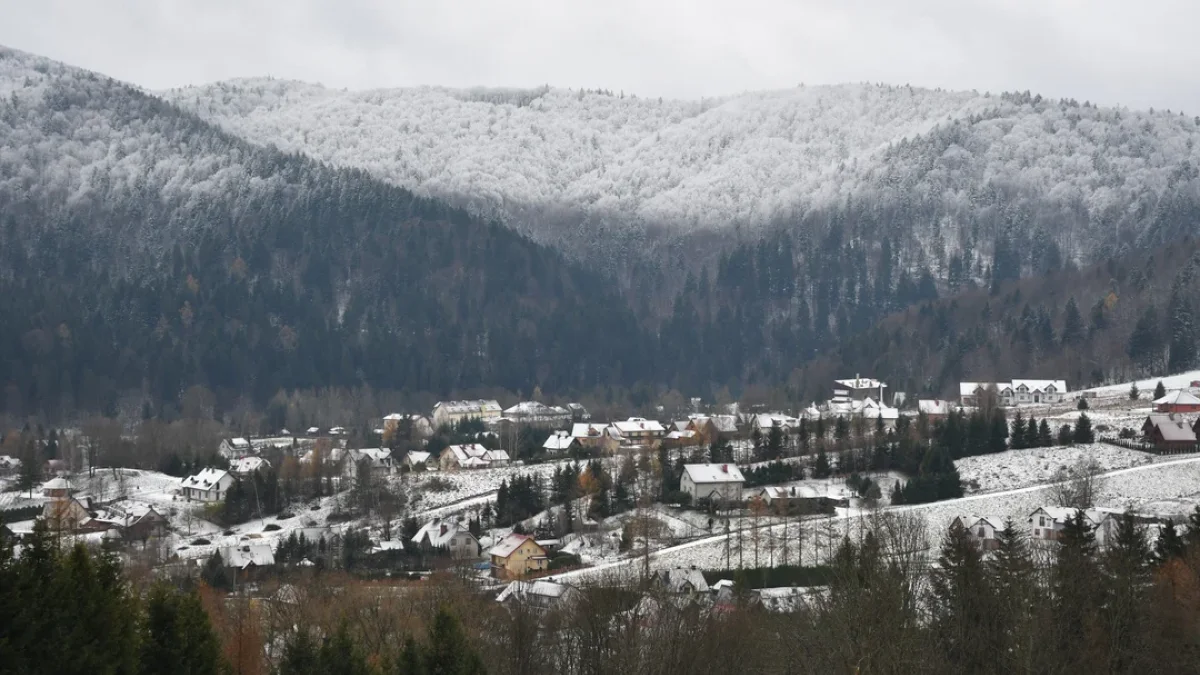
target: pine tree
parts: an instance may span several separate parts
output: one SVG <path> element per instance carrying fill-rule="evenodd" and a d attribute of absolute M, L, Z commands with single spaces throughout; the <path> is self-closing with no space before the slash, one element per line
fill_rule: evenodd
<path fill-rule="evenodd" d="M 988 446 L 991 453 L 1004 452 L 1007 448 L 1007 441 L 1009 437 L 1008 423 L 1002 411 L 996 410 L 992 415 Z"/>
<path fill-rule="evenodd" d="M 1179 535 L 1173 522 L 1167 521 L 1160 529 L 1158 538 L 1155 543 L 1153 558 L 1156 565 L 1161 565 L 1173 558 L 1183 557 L 1186 549 L 1184 541 Z"/>
<path fill-rule="evenodd" d="M 1064 312 L 1064 326 L 1061 338 L 1062 345 L 1076 345 L 1084 341 L 1085 334 L 1085 330 L 1081 314 L 1075 299 L 1076 298 L 1072 297 L 1067 302 Z"/>
<path fill-rule="evenodd" d="M 40 484 L 42 477 L 42 463 L 36 449 L 36 444 L 31 442 L 26 444 L 20 460 L 16 485 L 19 491 L 28 491 L 32 499 L 32 490 Z"/>
<path fill-rule="evenodd" d="M 372 671 L 363 655 L 351 638 L 346 624 L 342 623 L 331 637 L 326 639 L 319 650 L 317 656 L 317 673 L 324 675 L 370 675 Z"/>
<path fill-rule="evenodd" d="M 208 675 L 217 673 L 221 664 L 220 642 L 210 623 L 198 596 L 194 593 L 181 594 L 160 584 L 155 586 L 148 594 L 145 613 L 146 628 L 140 646 L 141 672 L 147 675 L 170 672 L 185 675 Z"/>
<path fill-rule="evenodd" d="M 319 675 L 320 661 L 316 642 L 307 630 L 300 629 L 294 632 L 285 644 L 277 675 Z"/>
<path fill-rule="evenodd" d="M 1026 438 L 1027 428 L 1022 413 L 1018 410 L 1014 418 L 1012 425 L 1012 431 L 1010 437 L 1010 447 L 1015 450 L 1024 449 L 1030 447 Z"/>
<path fill-rule="evenodd" d="M 965 528 L 956 521 L 944 539 L 938 565 L 930 571 L 930 604 L 934 617 L 933 628 L 936 640 L 948 661 L 964 672 L 984 672 L 993 663 L 999 646 L 1000 627 L 996 623 L 996 599 L 985 569 L 980 551 Z"/>
<path fill-rule="evenodd" d="M 1105 574 L 1103 591 L 1106 607 L 1104 614 L 1108 624 L 1106 634 L 1112 672 L 1132 672 L 1143 669 L 1133 668 L 1138 653 L 1144 649 L 1145 613 L 1143 590 L 1150 581 L 1149 564 L 1151 556 L 1144 530 L 1130 514 L 1123 514 L 1118 518 L 1117 525 L 1104 557 Z"/>
<path fill-rule="evenodd" d="M 1038 429 L 1038 447 L 1050 447 L 1054 445 L 1054 438 L 1050 427 L 1046 419 L 1042 419 Z"/>
<path fill-rule="evenodd" d="M 1087 398 L 1081 396 L 1078 400 L 1077 405 L 1077 409 L 1081 411 L 1089 409 L 1089 404 Z"/>
<path fill-rule="evenodd" d="M 1102 600 L 1095 591 L 1095 584 L 1100 575 L 1096 559 L 1096 543 L 1093 529 L 1082 510 L 1068 518 L 1061 532 L 1050 576 L 1052 599 L 1051 611 L 1055 633 L 1057 657 L 1061 659 L 1061 670 L 1078 673 L 1083 656 L 1079 648 L 1094 630 L 1094 626 L 1101 620 L 1099 610 Z"/>
<path fill-rule="evenodd" d="M 1154 390 L 1154 400 L 1162 398 L 1166 396 L 1166 390 L 1164 385 L 1162 381 L 1158 381 Z"/>
<path fill-rule="evenodd" d="M 1040 447 L 1039 440 L 1038 425 L 1035 417 L 1032 414 L 1029 419 L 1025 435 L 1025 441 L 1028 447 L 1033 448 Z"/>
<path fill-rule="evenodd" d="M 1090 419 L 1085 413 L 1081 413 L 1074 428 L 1073 439 L 1074 443 L 1083 444 L 1095 442 L 1095 436 L 1091 424 Z"/>
<path fill-rule="evenodd" d="M 1020 672 L 1029 661 L 1034 650 L 1037 634 L 1033 611 L 1038 594 L 1033 562 L 1026 535 L 1010 518 L 1005 521 L 1003 529 L 996 531 L 997 547 L 987 564 L 995 586 L 998 624 L 1006 628 L 1000 632 L 1003 643 L 996 653 L 1000 666 L 995 672 Z"/>
<path fill-rule="evenodd" d="M 486 672 L 478 656 L 468 643 L 466 636 L 457 618 L 444 607 L 438 611 L 429 630 L 428 644 L 423 661 L 426 675 L 482 675 Z"/>
<path fill-rule="evenodd" d="M 1061 446 L 1071 445 L 1073 442 L 1074 434 L 1070 424 L 1064 424 L 1059 429 L 1057 437 L 1057 444 Z"/>
<path fill-rule="evenodd" d="M 1131 384 L 1129 395 L 1129 400 L 1135 401 L 1139 399 L 1140 393 L 1136 381 Z"/>
<path fill-rule="evenodd" d="M 1130 337 L 1127 352 L 1136 363 L 1145 367 L 1152 367 L 1159 363 L 1162 355 L 1163 343 L 1157 310 L 1154 305 L 1148 305 L 1138 320 Z"/>
<path fill-rule="evenodd" d="M 822 479 L 827 478 L 831 475 L 831 470 L 827 454 L 823 445 L 821 445 L 818 450 L 816 461 L 813 474 L 814 478 Z"/>
<path fill-rule="evenodd" d="M 1185 267 L 1176 278 L 1167 307 L 1169 327 L 1169 351 L 1167 368 L 1169 372 L 1180 372 L 1191 369 L 1196 364 L 1196 330 L 1191 301 L 1193 292 L 1191 280 L 1192 274 L 1191 265 Z"/>

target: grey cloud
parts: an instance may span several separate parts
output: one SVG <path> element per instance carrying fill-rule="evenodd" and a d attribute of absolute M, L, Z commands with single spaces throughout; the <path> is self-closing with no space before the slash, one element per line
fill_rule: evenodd
<path fill-rule="evenodd" d="M 113 0 L 101 3 L 65 0 L 0 0 L 0 43 L 96 70 L 152 89 L 246 76 L 270 75 L 356 88 L 441 84 L 451 86 L 526 86 L 542 84 L 609 88 L 646 96 L 701 97 L 809 83 L 872 81 L 983 91 L 1026 90 L 1111 104 L 1200 111 L 1200 55 L 1191 49 L 1190 28 L 1200 20 L 1200 3 L 1177 0 L 913 0 L 610 0 L 606 2 L 457 0 L 429 2 L 413 0 Z"/>

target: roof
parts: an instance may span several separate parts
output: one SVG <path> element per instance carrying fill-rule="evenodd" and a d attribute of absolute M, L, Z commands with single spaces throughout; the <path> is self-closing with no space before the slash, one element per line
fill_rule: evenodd
<path fill-rule="evenodd" d="M 377 464 L 386 462 L 391 459 L 392 451 L 387 448 L 362 448 L 356 449 L 348 450 L 346 454 L 350 460 L 356 462 L 368 459 Z"/>
<path fill-rule="evenodd" d="M 472 458 L 482 459 L 488 451 L 483 445 L 473 444 L 450 445 L 445 449 L 452 453 L 455 458 L 460 464 Z"/>
<path fill-rule="evenodd" d="M 814 487 L 805 485 L 806 486 L 768 486 L 761 489 L 761 496 L 766 500 L 771 501 L 777 499 L 816 499 L 825 496 Z"/>
<path fill-rule="evenodd" d="M 678 592 L 686 591 L 689 584 L 694 592 L 709 592 L 709 586 L 701 571 L 694 569 L 674 568 L 668 570 L 664 570 L 659 573 L 659 578 L 671 591 Z"/>
<path fill-rule="evenodd" d="M 575 441 L 574 437 L 569 432 L 563 431 L 557 431 L 551 434 L 543 444 L 543 448 L 550 451 L 559 451 L 568 449 Z"/>
<path fill-rule="evenodd" d="M 389 551 L 400 551 L 404 550 L 403 542 L 399 540 L 386 540 L 373 543 L 371 551 L 375 553 Z"/>
<path fill-rule="evenodd" d="M 606 425 L 602 424 L 576 423 L 572 425 L 571 435 L 575 438 L 587 438 L 592 437 L 596 438 L 604 436 Z"/>
<path fill-rule="evenodd" d="M 220 482 L 230 475 L 228 471 L 212 468 L 206 468 L 196 474 L 185 478 L 181 482 L 181 488 L 197 489 L 205 491 L 215 488 Z"/>
<path fill-rule="evenodd" d="M 972 396 L 976 394 L 976 391 L 981 389 L 985 390 L 989 387 L 996 386 L 998 390 L 1000 386 L 990 382 L 960 382 L 959 385 L 960 397 L 965 396 Z"/>
<path fill-rule="evenodd" d="M 405 419 L 405 415 L 398 413 L 392 413 L 381 418 L 386 421 L 399 421 Z"/>
<path fill-rule="evenodd" d="M 230 439 L 230 443 L 233 447 L 241 449 L 248 448 L 250 447 L 250 442 L 246 438 L 240 437 Z"/>
<path fill-rule="evenodd" d="M 548 406 L 540 402 L 534 401 L 524 401 L 504 410 L 503 415 L 511 417 L 547 417 L 570 416 L 570 412 L 564 408 L 556 406 Z"/>
<path fill-rule="evenodd" d="M 632 417 L 624 421 L 613 422 L 613 426 L 622 434 L 629 433 L 651 432 L 665 433 L 665 429 L 659 421 L 642 418 Z"/>
<path fill-rule="evenodd" d="M 503 558 L 507 558 L 511 555 L 526 541 L 532 541 L 536 546 L 536 542 L 532 536 L 513 533 L 507 536 L 489 550 L 488 555 Z"/>
<path fill-rule="evenodd" d="M 244 457 L 230 461 L 230 471 L 234 473 L 248 473 L 270 467 L 270 463 L 265 459 L 258 457 Z"/>
<path fill-rule="evenodd" d="M 58 477 L 49 481 L 42 486 L 42 490 L 62 490 L 64 489 L 69 490 L 74 489 L 72 483 L 68 480 L 62 477 Z"/>
<path fill-rule="evenodd" d="M 1147 423 L 1158 429 L 1164 441 L 1192 443 L 1197 442 L 1196 432 L 1187 422 L 1184 418 L 1166 414 L 1150 414 L 1147 419 Z"/>
<path fill-rule="evenodd" d="M 501 408 L 498 402 L 494 400 L 455 400 L 435 403 L 434 411 L 443 410 L 450 414 L 492 413 L 497 414 L 501 413 Z"/>
<path fill-rule="evenodd" d="M 504 588 L 497 597 L 496 601 L 502 603 L 512 599 L 520 599 L 528 597 L 534 597 L 549 601 L 557 601 L 567 598 L 576 593 L 577 589 L 569 585 L 549 580 L 535 580 L 533 581 L 514 581 Z"/>
<path fill-rule="evenodd" d="M 1006 531 L 1005 518 L 998 516 L 976 516 L 974 515 L 964 516 L 959 515 L 956 519 L 965 529 L 970 530 L 976 527 L 982 521 L 991 527 L 997 532 L 1001 532 Z"/>
<path fill-rule="evenodd" d="M 274 565 L 275 561 L 274 552 L 270 544 L 242 544 L 237 546 L 227 547 L 221 550 L 222 559 L 227 567 L 234 567 L 240 569 L 244 569 L 251 566 L 267 566 Z"/>
<path fill-rule="evenodd" d="M 765 413 L 754 416 L 754 425 L 761 429 L 777 426 L 784 428 L 798 427 L 799 423 L 799 419 L 782 413 Z"/>
<path fill-rule="evenodd" d="M 672 431 L 667 434 L 666 439 L 669 440 L 688 440 L 697 438 L 697 432 L 693 430 L 684 430 L 682 431 Z"/>
<path fill-rule="evenodd" d="M 1039 391 L 1045 391 L 1052 387 L 1058 392 L 1067 392 L 1067 386 L 1065 380 L 1046 380 L 1024 379 L 1014 379 L 1011 384 L 1014 390 L 1024 385 L 1030 392 Z"/>
<path fill-rule="evenodd" d="M 923 399 L 918 401 L 918 411 L 927 415 L 949 415 L 955 405 L 948 401 L 937 399 L 933 400 Z"/>
<path fill-rule="evenodd" d="M 1153 401 L 1154 405 L 1162 405 L 1166 404 L 1177 405 L 1200 405 L 1200 398 L 1183 389 L 1169 393 L 1162 397 Z"/>
<path fill-rule="evenodd" d="M 1032 519 L 1033 515 L 1040 511 L 1044 512 L 1056 522 L 1064 522 L 1069 519 L 1073 518 L 1079 509 L 1067 507 L 1049 506 L 1043 506 L 1036 510 L 1030 515 L 1029 519 Z M 1095 524 L 1104 516 L 1108 515 L 1107 511 L 1101 514 L 1096 509 L 1084 511 L 1085 516 Z M 1099 514 L 1100 518 L 1095 517 Z"/>
<path fill-rule="evenodd" d="M 474 538 L 467 529 L 462 526 L 458 521 L 439 518 L 435 518 L 423 526 L 412 539 L 413 543 L 421 544 L 427 537 L 431 546 L 436 547 L 447 546 L 454 537 L 461 532 L 465 533 Z"/>
<path fill-rule="evenodd" d="M 689 464 L 684 467 L 685 473 L 694 484 L 715 483 L 744 483 L 744 477 L 736 465 L 730 464 Z"/>
<path fill-rule="evenodd" d="M 880 381 L 872 378 L 863 378 L 857 377 L 853 378 L 840 380 L 835 380 L 835 383 L 853 390 L 858 389 L 878 389 L 881 387 L 887 387 L 886 383 Z"/>
<path fill-rule="evenodd" d="M 431 455 L 429 452 L 410 450 L 405 459 L 409 464 L 415 464 L 424 463 L 428 461 Z"/>

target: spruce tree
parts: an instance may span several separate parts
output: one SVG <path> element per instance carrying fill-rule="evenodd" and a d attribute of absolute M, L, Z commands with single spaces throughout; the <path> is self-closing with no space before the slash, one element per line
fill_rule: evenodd
<path fill-rule="evenodd" d="M 1185 546 L 1190 549 L 1195 549 L 1200 548 L 1200 506 L 1197 506 L 1189 516 L 1184 535 Z"/>
<path fill-rule="evenodd" d="M 145 675 L 170 672 L 185 675 L 216 675 L 221 665 L 220 644 L 196 593 L 181 594 L 160 584 L 155 586 L 147 596 L 145 615 L 146 624 L 140 647 L 141 672 Z"/>
<path fill-rule="evenodd" d="M 996 598 L 986 571 L 979 548 L 965 528 L 956 521 L 944 539 L 938 563 L 930 572 L 930 607 L 934 615 L 933 628 L 936 642 L 948 661 L 964 672 L 982 672 L 989 669 L 999 649 L 1000 627 L 997 623 Z"/>
<path fill-rule="evenodd" d="M 295 631 L 285 643 L 282 656 L 278 670 L 278 675 L 319 675 L 320 661 L 316 642 L 307 630 L 300 629 Z"/>
<path fill-rule="evenodd" d="M 1002 452 L 1007 449 L 1007 441 L 1009 437 L 1009 432 L 1007 420 L 1001 410 L 997 410 L 993 412 L 991 421 L 988 445 L 989 451 L 993 453 Z"/>
<path fill-rule="evenodd" d="M 364 656 L 351 638 L 346 624 L 342 623 L 331 637 L 327 638 L 317 652 L 317 672 L 323 675 L 371 675 L 372 671 Z"/>
<path fill-rule="evenodd" d="M 1132 382 L 1129 394 L 1129 400 L 1135 401 L 1139 399 L 1140 393 L 1136 382 Z"/>
<path fill-rule="evenodd" d="M 1061 446 L 1071 445 L 1073 442 L 1074 434 L 1070 424 L 1064 424 L 1059 429 L 1057 437 L 1057 444 Z"/>
<path fill-rule="evenodd" d="M 1073 434 L 1073 442 L 1080 444 L 1091 443 L 1095 441 L 1095 436 L 1091 424 L 1090 419 L 1085 413 L 1081 413 L 1076 423 Z"/>
<path fill-rule="evenodd" d="M 1158 381 L 1154 390 L 1154 400 L 1157 400 L 1166 396 L 1166 390 L 1164 385 L 1162 381 Z"/>
<path fill-rule="evenodd" d="M 1153 557 L 1155 564 L 1161 565 L 1173 558 L 1183 557 L 1186 549 L 1184 540 L 1178 533 L 1174 523 L 1168 520 L 1160 529 L 1158 538 L 1155 543 Z"/>
<path fill-rule="evenodd" d="M 1080 647 L 1095 630 L 1096 625 L 1101 619 L 1099 608 L 1102 600 L 1096 592 L 1095 586 L 1099 573 L 1096 557 L 1097 548 L 1093 529 L 1083 511 L 1078 511 L 1069 517 L 1059 535 L 1059 541 L 1050 575 L 1052 625 L 1055 630 L 1055 645 L 1056 657 L 1062 660 L 1054 665 L 1060 670 L 1067 672 L 1079 672 L 1085 656 Z"/>
<path fill-rule="evenodd" d="M 818 450 L 816 461 L 813 473 L 814 478 L 822 479 L 827 478 L 831 475 L 831 470 L 827 454 L 823 445 L 821 445 Z"/>
<path fill-rule="evenodd" d="M 478 656 L 469 644 L 459 620 L 443 606 L 437 613 L 429 629 L 428 643 L 423 660 L 426 675 L 482 675 L 486 672 Z"/>
<path fill-rule="evenodd" d="M 1149 564 L 1151 556 L 1144 530 L 1130 514 L 1122 514 L 1118 519 L 1116 528 L 1104 556 L 1105 569 L 1103 594 L 1106 606 L 1105 617 L 1107 621 L 1106 640 L 1112 672 L 1137 672 L 1145 670 L 1133 667 L 1144 646 L 1146 613 L 1143 590 L 1150 581 Z"/>
<path fill-rule="evenodd" d="M 1077 409 L 1082 411 L 1089 409 L 1089 404 L 1087 399 L 1081 396 L 1077 402 Z"/>
<path fill-rule="evenodd" d="M 1035 569 L 1026 535 L 1011 518 L 1005 521 L 1003 529 L 996 532 L 997 547 L 987 564 L 995 587 L 998 624 L 1006 628 L 999 633 L 1004 642 L 995 653 L 1000 665 L 996 672 L 1021 672 L 1030 661 L 1035 645 L 1037 634 L 1033 611 L 1040 598 L 1034 573 Z"/>
<path fill-rule="evenodd" d="M 1172 289 L 1167 308 L 1169 327 L 1169 348 L 1167 368 L 1169 372 L 1181 372 L 1191 369 L 1196 364 L 1196 330 L 1191 298 L 1194 292 L 1191 281 L 1192 271 L 1190 266 L 1185 266 L 1177 277 Z"/>
<path fill-rule="evenodd" d="M 1085 334 L 1085 330 L 1081 314 L 1075 299 L 1076 298 L 1072 297 L 1067 302 L 1064 312 L 1064 326 L 1061 337 L 1061 341 L 1064 346 L 1072 345 L 1076 345 L 1084 341 Z"/>
<path fill-rule="evenodd" d="M 1025 441 L 1028 447 L 1033 448 L 1041 447 L 1040 446 L 1037 420 L 1032 414 L 1028 421 L 1025 437 Z"/>
<path fill-rule="evenodd" d="M 1010 447 L 1015 450 L 1024 449 L 1029 447 L 1028 443 L 1026 439 L 1027 428 L 1021 411 L 1017 410 L 1012 425 L 1012 431 L 1010 437 Z"/>

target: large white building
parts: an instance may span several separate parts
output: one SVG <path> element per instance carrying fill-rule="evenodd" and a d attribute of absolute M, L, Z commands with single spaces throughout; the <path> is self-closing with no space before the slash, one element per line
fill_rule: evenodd
<path fill-rule="evenodd" d="M 502 417 L 502 410 L 498 402 L 494 400 L 465 400 L 463 401 L 445 401 L 435 404 L 432 415 L 433 427 L 439 428 L 445 425 L 452 425 L 468 419 L 478 419 L 484 422 Z"/>
<path fill-rule="evenodd" d="M 557 406 L 548 406 L 536 401 L 526 401 L 504 410 L 502 419 L 506 419 L 515 424 L 554 428 L 565 428 L 572 423 L 572 412 L 565 408 Z"/>
<path fill-rule="evenodd" d="M 740 501 L 745 480 L 737 466 L 732 464 L 690 464 L 685 466 L 681 482 L 681 490 L 691 495 L 693 502 L 705 499 L 729 501 Z"/>
<path fill-rule="evenodd" d="M 214 502 L 221 501 L 230 487 L 234 484 L 236 478 L 228 471 L 211 468 L 206 468 L 197 474 L 184 478 L 181 482 L 179 492 L 185 499 L 206 502 Z"/>
<path fill-rule="evenodd" d="M 991 387 L 995 387 L 1000 405 L 1007 407 L 1032 404 L 1047 404 L 1063 402 L 1068 391 L 1065 380 L 1048 380 L 1016 379 L 1009 382 L 960 382 L 960 403 L 965 406 L 978 406 L 983 394 Z"/>

